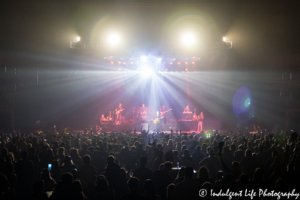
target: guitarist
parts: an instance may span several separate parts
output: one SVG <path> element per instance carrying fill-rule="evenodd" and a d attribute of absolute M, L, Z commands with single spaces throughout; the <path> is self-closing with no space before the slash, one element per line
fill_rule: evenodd
<path fill-rule="evenodd" d="M 125 109 L 122 108 L 122 104 L 120 102 L 116 110 L 116 114 L 117 116 L 115 121 L 118 122 L 124 121 L 123 120 L 122 111 Z"/>
<path fill-rule="evenodd" d="M 167 124 L 167 116 L 165 114 L 169 111 L 173 109 L 171 109 L 167 110 L 166 112 L 165 107 L 163 104 L 160 110 L 160 114 L 162 118 L 163 116 L 162 124 Z"/>

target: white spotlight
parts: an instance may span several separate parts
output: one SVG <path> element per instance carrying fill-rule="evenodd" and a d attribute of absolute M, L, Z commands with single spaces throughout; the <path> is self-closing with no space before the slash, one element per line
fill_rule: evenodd
<path fill-rule="evenodd" d="M 114 33 L 112 34 L 108 37 L 108 41 L 110 45 L 116 45 L 120 43 L 120 36 L 118 34 Z"/>
<path fill-rule="evenodd" d="M 81 39 L 79 36 L 78 36 L 76 39 L 78 43 Z"/>
<path fill-rule="evenodd" d="M 143 56 L 140 58 L 142 59 L 140 60 L 144 62 L 147 61 L 147 56 Z"/>
<path fill-rule="evenodd" d="M 226 37 L 223 37 L 223 41 L 226 42 Z"/>
<path fill-rule="evenodd" d="M 141 72 L 144 77 L 146 77 L 150 76 L 154 73 L 152 69 L 148 67 L 147 67 L 143 68 L 143 70 Z"/>
<path fill-rule="evenodd" d="M 158 61 L 161 61 L 163 59 L 159 58 L 158 57 Z"/>
<path fill-rule="evenodd" d="M 182 43 L 187 46 L 192 46 L 194 44 L 196 39 L 195 40 L 195 35 L 191 33 L 185 33 L 182 37 Z"/>

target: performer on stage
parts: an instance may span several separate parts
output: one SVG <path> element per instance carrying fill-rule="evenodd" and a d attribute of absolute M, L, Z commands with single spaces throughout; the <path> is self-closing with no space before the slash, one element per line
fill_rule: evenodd
<path fill-rule="evenodd" d="M 100 120 L 100 124 L 103 124 L 103 121 L 107 121 L 107 120 L 104 116 L 104 114 L 102 114 Z"/>
<path fill-rule="evenodd" d="M 167 121 L 168 117 L 166 114 L 166 113 L 172 110 L 172 108 L 167 110 L 165 110 L 165 106 L 163 105 L 160 110 L 160 115 L 165 119 L 162 120 L 164 125 L 165 124 L 166 124 L 168 120 Z"/>
<path fill-rule="evenodd" d="M 164 115 L 165 107 L 163 104 L 162 107 L 160 109 L 160 113 L 163 113 Z"/>
<path fill-rule="evenodd" d="M 182 116 L 183 120 L 191 120 L 192 118 L 192 111 L 191 113 L 190 109 L 188 104 L 185 109 L 184 107 L 183 115 Z"/>
<path fill-rule="evenodd" d="M 182 113 L 190 113 L 190 109 L 188 104 L 185 109 L 184 107 L 184 112 Z"/>
<path fill-rule="evenodd" d="M 203 124 L 204 116 L 202 111 L 198 117 L 198 121 L 199 119 L 198 124 L 198 130 L 197 130 L 199 133 L 203 131 Z"/>
<path fill-rule="evenodd" d="M 167 120 L 165 114 L 165 107 L 163 104 L 161 108 L 160 107 L 160 112 L 159 113 L 161 117 L 164 117 L 162 121 L 162 124 L 166 124 Z"/>
<path fill-rule="evenodd" d="M 117 123 L 121 123 L 123 120 L 122 112 L 124 109 L 123 110 L 122 105 L 120 102 L 118 106 L 116 109 L 116 118 L 115 122 Z"/>

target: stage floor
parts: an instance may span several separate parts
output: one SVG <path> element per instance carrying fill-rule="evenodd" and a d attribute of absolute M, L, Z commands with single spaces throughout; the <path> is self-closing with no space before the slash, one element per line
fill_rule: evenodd
<path fill-rule="evenodd" d="M 194 132 L 198 134 L 200 132 L 194 131 L 182 131 L 182 133 L 188 133 L 190 134 Z M 73 130 L 73 132 L 77 133 L 81 132 L 83 135 L 84 131 L 85 130 Z M 171 131 L 160 131 L 163 132 L 166 134 L 171 134 Z M 204 130 L 205 133 L 207 133 L 212 130 Z M 136 134 L 141 134 L 141 132 L 139 131 L 137 131 Z M 152 134 L 153 133 L 151 130 L 149 134 Z M 98 134 L 101 134 L 99 133 L 101 132 L 97 131 Z M 112 133 L 110 132 L 105 132 L 108 133 Z M 176 133 L 174 132 L 173 132 L 174 134 Z M 178 133 L 179 135 L 179 132 Z"/>

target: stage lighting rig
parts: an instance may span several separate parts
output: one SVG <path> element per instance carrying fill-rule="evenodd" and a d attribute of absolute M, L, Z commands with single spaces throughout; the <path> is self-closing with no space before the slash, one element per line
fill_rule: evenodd
<path fill-rule="evenodd" d="M 147 56 L 143 56 L 139 59 L 143 62 L 146 62 L 147 60 Z"/>
<path fill-rule="evenodd" d="M 222 48 L 232 49 L 233 43 L 232 41 L 228 41 L 227 38 L 228 37 L 223 37 L 222 40 L 225 45 L 226 46 L 222 45 Z"/>
<path fill-rule="evenodd" d="M 194 34 L 190 33 L 186 33 L 182 35 L 182 41 L 183 45 L 187 46 L 189 47 L 194 45 L 196 41 L 196 38 Z"/>
<path fill-rule="evenodd" d="M 116 33 L 113 33 L 108 36 L 108 41 L 109 45 L 114 46 L 118 45 L 119 44 L 120 44 L 121 39 L 120 35 Z"/>
<path fill-rule="evenodd" d="M 80 49 L 85 47 L 85 44 L 82 40 L 81 42 L 81 38 L 82 37 L 78 36 L 77 35 L 76 40 L 72 41 L 70 41 L 70 48 L 75 49 Z"/>

